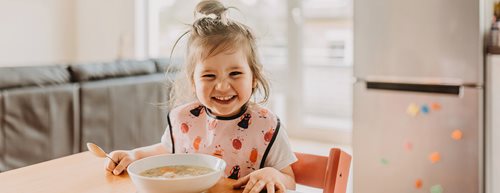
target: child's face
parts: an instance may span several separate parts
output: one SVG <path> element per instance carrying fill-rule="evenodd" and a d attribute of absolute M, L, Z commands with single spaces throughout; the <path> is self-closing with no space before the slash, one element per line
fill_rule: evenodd
<path fill-rule="evenodd" d="M 193 75 L 193 82 L 197 98 L 201 103 L 211 110 L 214 115 L 221 116 L 231 116 L 238 113 L 243 105 L 248 102 L 252 94 L 253 82 L 253 74 L 247 61 L 246 56 L 242 49 L 235 50 L 237 51 L 222 52 L 214 56 L 212 56 L 196 64 Z"/>

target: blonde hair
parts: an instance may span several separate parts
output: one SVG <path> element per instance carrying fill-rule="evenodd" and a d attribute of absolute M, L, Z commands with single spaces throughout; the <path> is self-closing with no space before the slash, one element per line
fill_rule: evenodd
<path fill-rule="evenodd" d="M 171 53 L 179 41 L 183 36 L 188 35 L 189 37 L 187 44 L 187 53 L 183 71 L 177 79 L 172 82 L 173 86 L 170 92 L 169 105 L 173 107 L 189 101 L 194 100 L 195 97 L 191 88 L 193 84 L 193 77 L 195 66 L 198 62 L 223 52 L 238 49 L 242 45 L 246 54 L 248 63 L 253 75 L 253 80 L 256 81 L 256 86 L 252 91 L 252 96 L 254 96 L 256 90 L 263 94 L 263 99 L 257 103 L 265 103 L 269 99 L 270 91 L 270 85 L 264 74 L 262 65 L 258 57 L 255 37 L 248 26 L 227 17 L 227 10 L 234 7 L 226 7 L 220 2 L 216 0 L 203 0 L 196 6 L 195 17 L 200 17 L 194 21 L 189 30 L 179 37 L 175 43 Z M 189 82 L 189 85 L 184 84 Z"/>

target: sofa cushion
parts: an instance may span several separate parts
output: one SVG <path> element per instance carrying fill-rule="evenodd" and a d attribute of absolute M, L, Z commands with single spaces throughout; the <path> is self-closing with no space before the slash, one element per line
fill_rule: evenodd
<path fill-rule="evenodd" d="M 10 67 L 0 68 L 0 89 L 29 86 L 40 86 L 52 84 L 57 84 L 66 83 L 70 81 L 70 75 L 66 67 L 68 66 L 60 65 L 58 66 L 41 66 L 19 67 Z"/>
<path fill-rule="evenodd" d="M 3 104 L 4 104 L 3 99 L 3 94 L 0 90 L 0 172 L 2 172 L 6 170 L 6 167 L 4 159 L 5 149 L 5 145 L 4 141 L 5 141 L 4 135 L 3 124 L 3 119 L 4 115 L 3 114 L 4 109 Z"/>
<path fill-rule="evenodd" d="M 79 64 L 75 65 L 71 65 L 69 68 L 72 75 L 74 81 L 81 81 L 96 80 L 134 75 L 150 74 L 156 72 L 156 68 L 155 63 L 151 60 L 124 60 L 126 61 L 121 61 L 102 63 Z"/>
<path fill-rule="evenodd" d="M 106 151 L 112 151 L 118 149 L 131 149 L 142 146 L 150 145 L 159 142 L 162 135 L 167 124 L 165 119 L 167 110 L 161 105 L 168 100 L 168 88 L 164 83 L 164 74 L 160 73 L 149 75 L 120 78 L 86 82 L 81 83 L 80 95 L 81 115 L 81 149 L 87 148 L 85 142 L 93 142 L 100 145 Z"/>
<path fill-rule="evenodd" d="M 80 142 L 78 124 L 79 113 L 78 104 L 78 84 L 64 84 L 45 87 L 36 87 L 9 89 L 2 92 L 3 106 L 4 107 L 2 119 L 3 119 L 2 130 L 4 139 L 2 141 L 3 145 L 2 162 L 0 170 L 9 170 L 72 154 L 78 152 L 79 148 L 76 144 Z"/>

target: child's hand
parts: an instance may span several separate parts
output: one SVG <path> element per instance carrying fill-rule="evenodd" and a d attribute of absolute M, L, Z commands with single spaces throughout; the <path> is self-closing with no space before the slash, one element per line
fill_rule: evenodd
<path fill-rule="evenodd" d="M 107 160 L 105 164 L 105 166 L 106 170 L 111 172 L 115 175 L 118 175 L 122 173 L 132 161 L 136 160 L 135 159 L 132 152 L 130 151 L 117 150 L 110 153 L 110 157 L 116 162 L 119 164 L 117 165 L 112 161 L 108 159 L 105 160 Z"/>
<path fill-rule="evenodd" d="M 266 188 L 268 193 L 274 193 L 275 191 L 284 193 L 286 189 L 285 186 L 286 182 L 284 181 L 289 181 L 291 177 L 271 167 L 266 167 L 253 172 L 246 176 L 237 180 L 237 182 L 232 186 L 235 188 L 239 188 L 245 185 L 243 193 L 258 193 L 262 190 Z"/>
<path fill-rule="evenodd" d="M 108 159 L 105 164 L 105 169 L 113 173 L 114 175 L 118 175 L 122 173 L 127 167 L 131 162 L 150 156 L 162 154 L 169 153 L 165 147 L 165 146 L 159 143 L 153 145 L 137 148 L 129 151 L 119 150 L 111 152 L 110 156 L 114 161 L 118 163 L 117 165 L 112 161 Z"/>

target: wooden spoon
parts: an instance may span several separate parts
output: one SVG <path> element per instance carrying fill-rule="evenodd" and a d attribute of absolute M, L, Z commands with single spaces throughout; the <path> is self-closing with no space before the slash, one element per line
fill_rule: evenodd
<path fill-rule="evenodd" d="M 104 158 L 105 157 L 109 158 L 112 161 L 117 165 L 118 163 L 113 160 L 104 150 L 97 145 L 92 143 L 87 143 L 87 147 L 89 151 L 93 153 L 95 156 Z"/>

